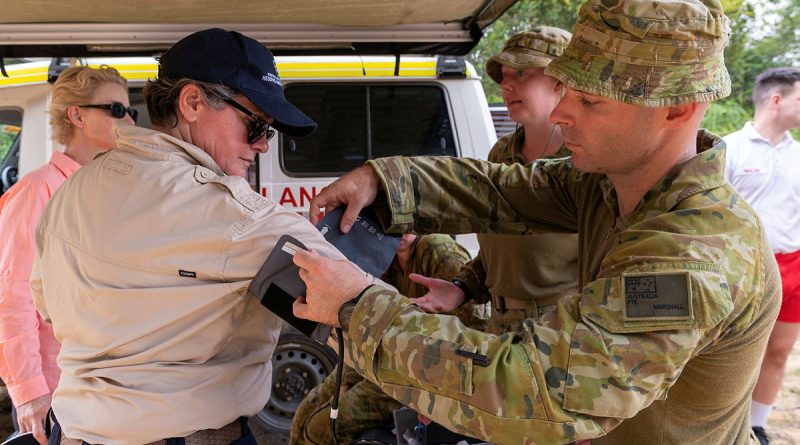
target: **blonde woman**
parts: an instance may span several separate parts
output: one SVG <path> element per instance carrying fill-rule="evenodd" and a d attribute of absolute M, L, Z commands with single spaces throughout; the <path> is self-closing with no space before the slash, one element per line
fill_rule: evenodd
<path fill-rule="evenodd" d="M 126 80 L 113 68 L 70 67 L 64 71 L 54 85 L 49 113 L 54 139 L 64 145 L 64 152 L 54 152 L 49 163 L 25 176 L 0 198 L 0 230 L 5 240 L 0 246 L 0 374 L 8 389 L 16 414 L 16 427 L 19 432 L 32 432 L 40 443 L 45 444 L 44 420 L 50 407 L 52 393 L 58 383 L 60 372 L 56 360 L 60 347 L 54 336 L 51 326 L 42 320 L 34 307 L 28 284 L 35 250 L 34 233 L 39 216 L 56 189 L 73 173 L 100 153 L 115 147 L 113 124 L 118 118 L 134 124 L 138 113 L 129 106 Z"/>

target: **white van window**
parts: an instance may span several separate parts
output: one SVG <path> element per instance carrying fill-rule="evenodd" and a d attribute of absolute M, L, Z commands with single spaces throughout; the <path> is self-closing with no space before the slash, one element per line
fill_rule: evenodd
<path fill-rule="evenodd" d="M 4 160 L 8 154 L 11 147 L 21 132 L 22 113 L 16 109 L 0 109 L 0 162 Z"/>
<path fill-rule="evenodd" d="M 381 84 L 310 84 L 297 83 L 286 86 L 287 98 L 317 122 L 319 126 L 316 132 L 309 137 L 296 139 L 284 135 L 281 139 L 280 149 L 282 170 L 289 176 L 337 176 L 361 165 L 369 159 L 397 155 L 456 156 L 457 152 L 453 128 L 446 96 L 441 87 L 435 85 Z"/>

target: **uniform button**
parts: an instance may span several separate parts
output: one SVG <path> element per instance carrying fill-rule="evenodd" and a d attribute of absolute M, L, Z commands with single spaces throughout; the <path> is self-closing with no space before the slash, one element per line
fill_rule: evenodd
<path fill-rule="evenodd" d="M 210 177 L 210 172 L 206 171 L 203 171 L 201 174 L 202 177 L 207 179 L 208 178 Z"/>

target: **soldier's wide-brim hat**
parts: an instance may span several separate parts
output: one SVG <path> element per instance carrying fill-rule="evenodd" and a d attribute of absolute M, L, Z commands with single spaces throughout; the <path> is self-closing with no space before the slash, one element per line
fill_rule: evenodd
<path fill-rule="evenodd" d="M 497 84 L 503 80 L 502 66 L 506 66 L 516 70 L 522 70 L 536 68 L 544 68 L 553 60 L 564 53 L 571 36 L 569 32 L 558 28 L 547 26 L 538 26 L 516 34 L 508 39 L 501 52 L 490 58 L 486 63 L 486 72 Z"/>
<path fill-rule="evenodd" d="M 556 78 L 571 88 L 626 103 L 650 107 L 667 106 L 693 102 L 707 102 L 723 98 L 730 94 L 730 78 L 724 64 L 723 51 L 730 33 L 728 21 L 718 0 L 685 0 L 680 2 L 663 0 L 634 1 L 618 0 L 589 0 L 581 7 L 571 41 L 564 54 L 546 67 L 545 73 Z"/>

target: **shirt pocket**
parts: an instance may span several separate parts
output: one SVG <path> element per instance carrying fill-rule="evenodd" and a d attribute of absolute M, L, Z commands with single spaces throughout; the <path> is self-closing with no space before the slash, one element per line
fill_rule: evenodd
<path fill-rule="evenodd" d="M 376 361 L 376 373 L 379 380 L 384 383 L 403 386 L 418 386 L 420 382 L 447 395 L 473 395 L 473 365 L 471 359 L 456 352 L 465 350 L 468 354 L 477 352 L 477 347 L 448 341 L 401 330 L 391 326 L 384 337 L 391 342 L 382 351 Z"/>

